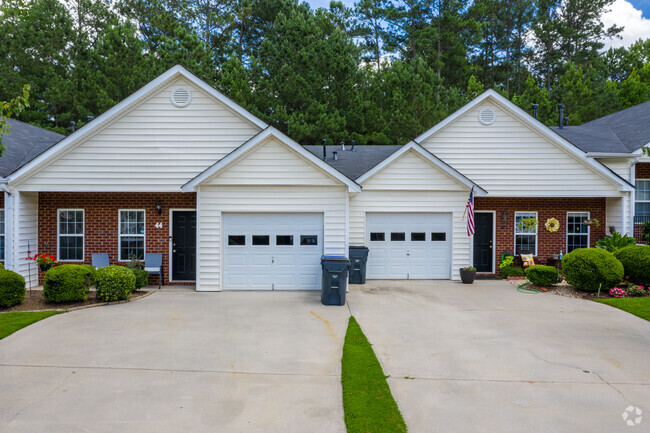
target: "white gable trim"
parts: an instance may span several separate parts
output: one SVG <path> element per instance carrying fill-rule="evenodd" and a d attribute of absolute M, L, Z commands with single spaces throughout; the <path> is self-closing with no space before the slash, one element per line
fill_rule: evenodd
<path fill-rule="evenodd" d="M 360 184 L 367 180 L 382 170 L 396 160 L 409 151 L 413 151 L 422 157 L 458 183 L 470 189 L 475 186 L 477 196 L 487 195 L 487 191 L 482 188 L 427 150 L 415 141 L 411 141 L 385 159 L 381 162 L 356 180 Z"/>
<path fill-rule="evenodd" d="M 195 191 L 198 186 L 217 175 L 221 171 L 245 155 L 250 151 L 270 137 L 275 137 L 292 150 L 308 161 L 315 165 L 327 174 L 347 186 L 349 192 L 360 192 L 361 188 L 358 183 L 350 179 L 332 167 L 288 137 L 273 127 L 268 127 L 250 139 L 245 143 L 208 168 L 181 187 L 181 192 L 190 192 Z"/>
<path fill-rule="evenodd" d="M 162 86 L 176 78 L 183 77 L 202 90 L 248 121 L 262 129 L 267 127 L 268 125 L 181 66 L 176 65 L 156 78 L 134 93 L 99 116 L 94 120 L 63 139 L 49 149 L 38 156 L 15 172 L 8 176 L 9 182 L 15 186 L 35 171 L 54 161 L 57 156 L 69 150 L 75 145 L 97 133 L 113 120 L 123 114 Z"/>
<path fill-rule="evenodd" d="M 634 186 L 607 168 L 605 165 L 598 161 L 587 157 L 587 154 L 530 115 L 494 90 L 489 89 L 445 119 L 430 129 L 419 136 L 414 141 L 420 143 L 427 139 L 487 99 L 490 98 L 532 129 L 547 139 L 558 148 L 566 152 L 593 171 L 599 174 L 611 182 L 619 186 L 619 191 L 630 191 L 634 190 Z"/>

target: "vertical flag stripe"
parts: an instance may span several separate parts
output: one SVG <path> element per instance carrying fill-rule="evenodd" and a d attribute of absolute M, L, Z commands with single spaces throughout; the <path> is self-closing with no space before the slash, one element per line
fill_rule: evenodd
<path fill-rule="evenodd" d="M 467 216 L 467 232 L 468 236 L 472 236 L 475 232 L 474 215 L 474 203 L 473 194 L 474 186 L 473 186 L 469 196 L 468 201 L 466 206 Z"/>

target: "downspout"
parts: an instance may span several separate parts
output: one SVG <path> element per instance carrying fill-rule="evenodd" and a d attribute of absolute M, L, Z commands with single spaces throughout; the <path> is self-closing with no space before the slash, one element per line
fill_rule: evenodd
<path fill-rule="evenodd" d="M 634 236 L 635 226 L 634 228 L 635 200 L 635 189 L 629 193 L 630 201 L 629 205 L 630 211 L 630 216 L 628 221 L 630 225 L 629 226 L 630 228 L 628 232 L 629 236 Z M 637 157 L 632 160 L 630 167 L 630 183 L 636 185 L 636 174 L 635 172 L 636 164 L 640 158 Z"/>

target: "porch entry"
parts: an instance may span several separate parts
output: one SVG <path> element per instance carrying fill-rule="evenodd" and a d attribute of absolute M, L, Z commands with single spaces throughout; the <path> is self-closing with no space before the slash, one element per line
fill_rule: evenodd
<path fill-rule="evenodd" d="M 173 281 L 196 281 L 196 211 L 192 210 L 172 210 L 171 257 L 171 275 Z"/>
<path fill-rule="evenodd" d="M 483 212 L 475 211 L 475 232 L 473 240 L 473 262 L 478 272 L 485 273 L 492 273 L 494 262 L 494 212 Z"/>

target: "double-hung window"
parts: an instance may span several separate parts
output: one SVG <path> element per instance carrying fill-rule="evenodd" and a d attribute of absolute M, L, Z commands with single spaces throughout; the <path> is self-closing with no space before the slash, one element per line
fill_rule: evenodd
<path fill-rule="evenodd" d="M 58 255 L 57 259 L 60 261 L 84 261 L 84 209 L 58 209 Z"/>
<path fill-rule="evenodd" d="M 5 213 L 4 209 L 0 209 L 0 261 L 4 261 L 5 259 L 5 221 L 4 216 L 5 218 Z"/>
<path fill-rule="evenodd" d="M 537 212 L 515 212 L 515 255 L 524 254 L 530 254 L 537 255 L 537 236 L 538 224 L 526 224 L 526 222 L 530 222 L 531 218 L 537 220 Z"/>
<path fill-rule="evenodd" d="M 579 248 L 589 248 L 589 227 L 583 223 L 584 220 L 588 220 L 590 216 L 589 212 L 567 212 L 567 253 Z"/>
<path fill-rule="evenodd" d="M 645 180 L 636 180 L 635 184 L 636 188 L 635 193 L 635 217 L 644 217 L 650 220 L 650 180 Z"/>
<path fill-rule="evenodd" d="M 133 257 L 139 260 L 143 260 L 145 253 L 145 210 L 119 210 L 119 261 L 128 261 Z"/>

